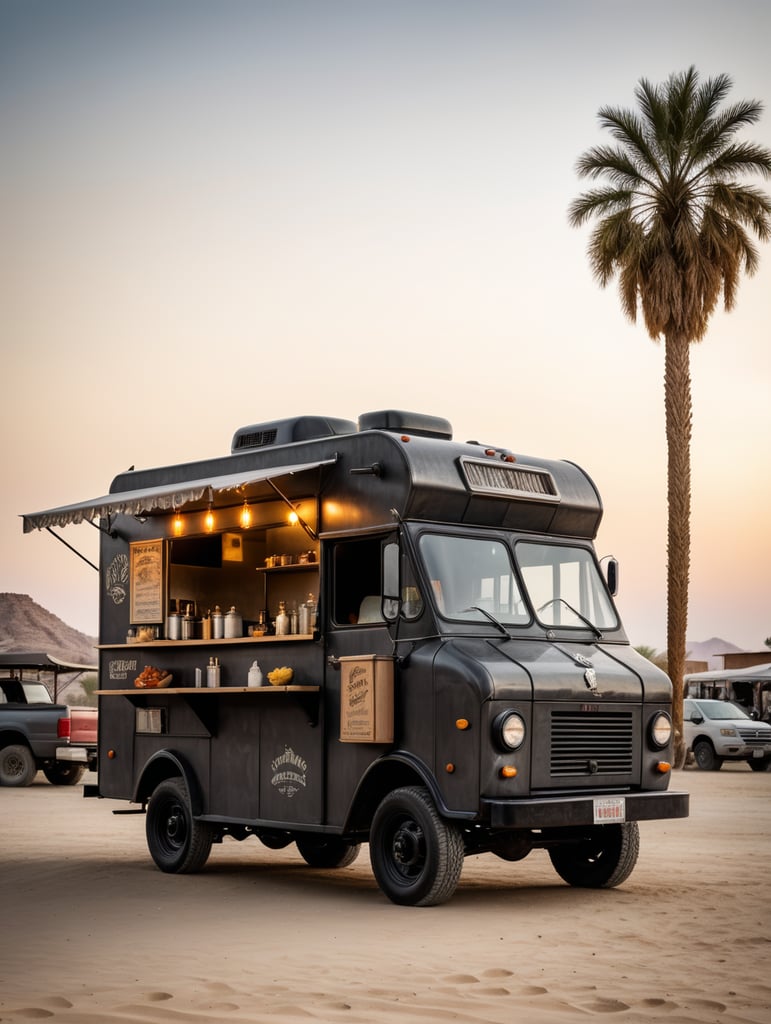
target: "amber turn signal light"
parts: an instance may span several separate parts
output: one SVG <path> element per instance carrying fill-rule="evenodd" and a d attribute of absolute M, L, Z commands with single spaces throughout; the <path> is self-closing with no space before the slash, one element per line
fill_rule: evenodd
<path fill-rule="evenodd" d="M 514 778 L 517 774 L 517 768 L 512 765 L 504 765 L 500 770 L 501 777 L 506 778 Z"/>
<path fill-rule="evenodd" d="M 458 718 L 455 723 L 457 729 L 461 731 L 466 730 L 471 726 L 468 720 L 464 718 Z"/>
<path fill-rule="evenodd" d="M 114 749 L 109 749 L 107 753 L 108 760 L 109 759 L 115 759 L 116 755 L 116 753 Z"/>
<path fill-rule="evenodd" d="M 665 761 L 661 761 L 656 764 L 656 770 L 663 774 L 670 772 L 672 767 L 670 763 Z"/>
<path fill-rule="evenodd" d="M 454 773 L 455 769 L 455 765 L 452 763 L 447 763 L 445 767 L 446 773 L 450 774 Z"/>

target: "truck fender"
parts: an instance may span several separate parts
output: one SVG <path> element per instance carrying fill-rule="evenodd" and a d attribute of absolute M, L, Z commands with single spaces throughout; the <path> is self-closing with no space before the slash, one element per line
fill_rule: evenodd
<path fill-rule="evenodd" d="M 158 784 L 168 778 L 180 777 L 184 780 L 190 799 L 192 812 L 195 817 L 203 812 L 203 799 L 201 789 L 196 775 L 186 758 L 175 751 L 166 749 L 155 752 L 144 765 L 138 775 L 131 802 L 145 805 Z"/>
<path fill-rule="evenodd" d="M 445 805 L 433 774 L 424 762 L 405 751 L 391 751 L 371 764 L 357 786 L 347 816 L 345 828 L 347 832 L 367 831 L 378 805 L 389 792 L 401 787 L 419 785 L 427 788 L 441 816 L 451 818 L 459 817 Z"/>

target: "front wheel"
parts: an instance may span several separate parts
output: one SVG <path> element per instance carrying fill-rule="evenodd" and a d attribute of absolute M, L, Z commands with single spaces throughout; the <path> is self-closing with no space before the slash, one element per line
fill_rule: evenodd
<path fill-rule="evenodd" d="M 360 843 L 351 843 L 334 836 L 320 836 L 308 835 L 297 838 L 296 843 L 299 853 L 310 867 L 331 869 L 345 867 L 354 862 L 360 852 Z"/>
<path fill-rule="evenodd" d="M 432 906 L 447 901 L 455 891 L 463 867 L 464 845 L 462 835 L 456 826 L 441 819 L 427 789 L 423 787 L 405 787 L 393 791 L 383 799 L 373 818 L 370 835 L 370 856 L 373 872 L 380 888 L 391 901 L 399 905 Z"/>
<path fill-rule="evenodd" d="M 771 758 L 764 758 L 760 759 L 752 758 L 748 760 L 749 767 L 754 771 L 771 771 Z"/>
<path fill-rule="evenodd" d="M 211 827 L 194 819 L 191 808 L 187 786 L 182 778 L 170 778 L 160 783 L 153 792 L 149 801 L 146 818 L 146 836 L 149 851 L 156 865 L 163 871 L 169 873 L 194 873 L 202 868 L 209 856 L 213 839 L 213 833 Z"/>
<path fill-rule="evenodd" d="M 47 780 L 53 785 L 68 786 L 74 786 L 80 781 L 86 769 L 85 765 L 76 763 L 58 761 L 43 768 L 43 772 Z"/>
<path fill-rule="evenodd" d="M 35 777 L 37 770 L 35 760 L 29 748 L 20 744 L 5 746 L 0 752 L 0 785 L 11 787 L 23 787 L 31 785 Z"/>
<path fill-rule="evenodd" d="M 701 740 L 695 744 L 693 751 L 695 760 L 699 769 L 707 771 L 716 771 L 720 769 L 724 760 L 717 755 L 711 743 L 705 740 Z"/>
<path fill-rule="evenodd" d="M 619 824 L 588 827 L 576 840 L 550 849 L 549 854 L 553 866 L 561 878 L 573 887 L 610 888 L 619 885 L 629 877 L 637 861 L 639 850 L 639 831 L 636 821 Z"/>

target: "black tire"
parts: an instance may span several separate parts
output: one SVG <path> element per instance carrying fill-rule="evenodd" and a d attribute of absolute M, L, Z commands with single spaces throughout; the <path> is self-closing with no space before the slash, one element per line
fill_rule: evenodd
<path fill-rule="evenodd" d="M 464 841 L 456 826 L 441 819 L 427 789 L 423 787 L 405 787 L 393 791 L 382 800 L 373 818 L 370 835 L 370 856 L 373 872 L 380 888 L 391 901 L 399 905 L 434 906 L 449 900 L 458 885 L 464 859 Z"/>
<path fill-rule="evenodd" d="M 213 840 L 213 832 L 210 826 L 194 819 L 192 812 L 187 788 L 182 778 L 170 778 L 160 783 L 153 792 L 148 803 L 146 818 L 146 835 L 149 852 L 157 866 L 163 871 L 169 873 L 194 873 L 200 870 L 207 861 Z"/>
<path fill-rule="evenodd" d="M 22 744 L 5 746 L 0 752 L 0 785 L 10 787 L 25 787 L 31 785 L 37 772 L 35 760 L 29 748 Z"/>
<path fill-rule="evenodd" d="M 315 868 L 324 868 L 329 869 L 346 867 L 355 861 L 360 851 L 360 844 L 348 842 L 335 836 L 326 836 L 309 835 L 296 838 L 296 844 L 299 852 L 308 865 Z"/>
<path fill-rule="evenodd" d="M 711 743 L 707 740 L 700 740 L 695 745 L 693 749 L 694 757 L 697 767 L 702 770 L 709 771 L 715 771 L 720 770 L 723 762 L 723 758 L 717 756 Z"/>
<path fill-rule="evenodd" d="M 573 887 L 610 888 L 619 885 L 629 877 L 637 861 L 639 850 L 639 831 L 636 821 L 626 823 L 588 827 L 576 842 L 571 842 L 549 849 L 549 855 L 553 866 L 560 877 Z"/>
<path fill-rule="evenodd" d="M 771 771 L 771 758 L 761 758 L 763 759 L 750 758 L 747 763 L 752 770 L 758 772 L 767 771 Z"/>
<path fill-rule="evenodd" d="M 66 786 L 75 786 L 81 779 L 86 770 L 85 765 L 76 763 L 59 761 L 43 768 L 43 772 L 47 780 L 53 785 Z"/>

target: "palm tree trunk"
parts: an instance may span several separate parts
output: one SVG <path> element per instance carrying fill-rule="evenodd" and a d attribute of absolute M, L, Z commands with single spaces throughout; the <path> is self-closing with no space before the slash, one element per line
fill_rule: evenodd
<path fill-rule="evenodd" d="M 682 767 L 685 760 L 685 746 L 683 736 L 683 680 L 685 669 L 690 557 L 690 516 L 691 494 L 690 446 L 692 419 L 692 407 L 689 359 L 690 353 L 689 341 L 678 332 L 667 333 L 665 340 L 665 410 L 668 457 L 668 490 L 667 647 L 668 673 L 673 685 L 673 723 L 675 735 L 675 767 Z"/>

